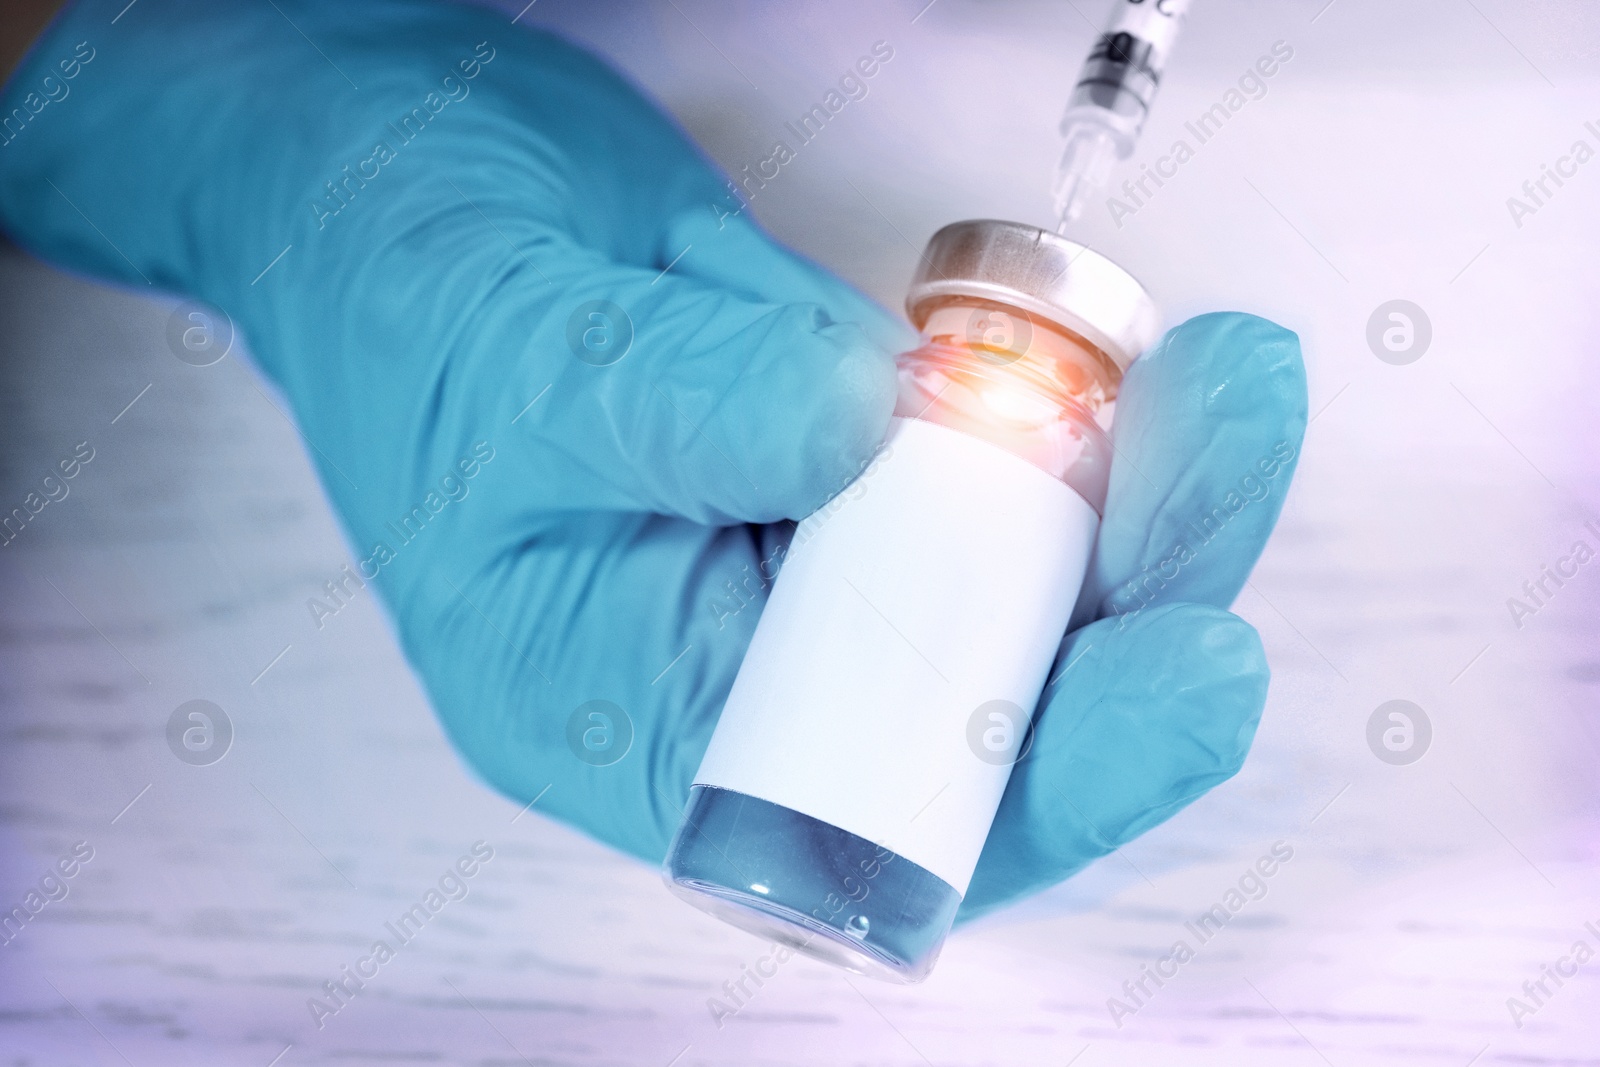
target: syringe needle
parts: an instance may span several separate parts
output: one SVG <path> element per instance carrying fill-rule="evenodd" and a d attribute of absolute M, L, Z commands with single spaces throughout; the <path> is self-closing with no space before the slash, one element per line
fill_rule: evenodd
<path fill-rule="evenodd" d="M 1083 123 L 1075 126 L 1067 135 L 1066 142 L 1058 168 L 1054 192 L 1056 209 L 1063 225 L 1079 216 L 1087 199 L 1104 186 L 1113 162 L 1117 157 L 1117 143 L 1108 131 L 1094 124 Z"/>

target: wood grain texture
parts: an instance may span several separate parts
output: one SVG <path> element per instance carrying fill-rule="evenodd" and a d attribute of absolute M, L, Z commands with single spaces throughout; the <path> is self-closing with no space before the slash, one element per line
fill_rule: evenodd
<path fill-rule="evenodd" d="M 1301 64 L 1124 231 L 1099 233 L 1175 310 L 1240 305 L 1279 317 L 1305 338 L 1315 417 L 1279 532 L 1235 608 L 1262 631 L 1275 676 L 1257 745 L 1243 773 L 1171 822 L 1050 893 L 956 934 L 927 985 L 896 989 L 791 960 L 720 1027 L 707 1004 L 769 950 L 670 899 L 653 872 L 488 791 L 449 750 L 374 598 L 364 593 L 317 629 L 305 602 L 351 558 L 281 402 L 249 367 L 243 345 L 210 368 L 180 363 L 164 340 L 173 299 L 91 286 L 7 248 L 0 252 L 0 509 L 9 513 L 81 441 L 95 456 L 0 552 L 0 909 L 12 909 L 78 841 L 94 855 L 0 950 L 0 1062 L 9 1065 L 368 1064 L 983 1067 L 987 1065 L 1472 1065 L 1600 1063 L 1600 960 L 1557 985 L 1519 1029 L 1506 1006 L 1582 940 L 1600 950 L 1600 741 L 1600 570 L 1584 570 L 1519 629 L 1504 605 L 1598 515 L 1593 352 L 1592 251 L 1600 226 L 1592 174 L 1520 231 L 1504 219 L 1503 197 L 1583 128 L 1593 83 L 1518 81 L 1352 100 L 1312 34 L 1382 21 L 1378 10 L 1347 0 L 1297 36 Z M 969 95 L 1071 41 L 1042 31 L 1044 7 L 1013 6 L 1011 27 L 957 3 L 893 34 L 898 56 L 859 103 L 765 191 L 756 208 L 774 229 L 893 302 L 923 238 L 953 217 L 1043 214 L 1043 184 L 993 176 L 994 159 L 1043 176 L 1052 155 L 1017 132 L 1050 128 L 1057 98 L 994 109 L 991 127 Z M 630 36 L 589 29 L 731 166 L 760 157 L 773 131 L 878 34 L 879 8 L 798 20 L 785 67 L 757 17 L 725 25 L 694 3 L 686 9 L 764 89 L 757 96 L 671 11 Z M 478 840 L 495 856 L 320 1028 L 307 1007 Z M 1409 369 L 1380 364 L 1362 338 L 1371 309 L 1397 295 L 1420 301 L 1435 319 L 1435 351 Z M 1394 697 L 1417 701 L 1434 724 L 1431 751 L 1407 768 L 1380 763 L 1365 743 L 1369 715 Z M 226 758 L 203 768 L 175 759 L 165 735 L 174 708 L 196 698 L 222 706 L 236 733 Z M 1278 841 L 1294 852 L 1216 935 L 1200 943 L 1193 925 Z M 1221 90 L 1199 66 L 1166 88 L 1172 131 Z M 1137 1004 L 1124 989 L 1182 940 L 1194 956 Z M 1450 38 L 1517 65 L 1505 42 L 1457 11 Z M 1464 130 L 1516 143 L 1506 161 L 1475 161 L 1457 151 Z M 939 126 L 972 129 L 979 143 L 940 141 Z M 1138 1010 L 1114 1020 L 1112 997 Z"/>

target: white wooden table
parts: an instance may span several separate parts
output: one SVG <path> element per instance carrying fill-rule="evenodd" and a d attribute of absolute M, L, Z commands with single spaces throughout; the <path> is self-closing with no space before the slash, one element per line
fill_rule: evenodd
<path fill-rule="evenodd" d="M 1503 202 L 1600 116 L 1582 62 L 1600 39 L 1585 13 L 1429 4 L 1401 14 L 1361 0 L 1281 9 L 1219 1 L 1195 25 L 1146 142 L 1170 140 L 1276 38 L 1293 41 L 1297 58 L 1123 230 L 1091 218 L 1086 233 L 1142 276 L 1178 316 L 1224 305 L 1265 312 L 1302 332 L 1316 416 L 1279 534 L 1235 609 L 1262 630 L 1275 672 L 1269 707 L 1245 772 L 1173 821 L 1054 891 L 954 936 L 925 986 L 891 988 L 793 960 L 720 1029 L 706 1006 L 763 946 L 672 901 L 653 872 L 490 793 L 452 755 L 370 596 L 314 629 L 304 601 L 349 558 L 299 440 L 239 351 L 205 369 L 175 360 L 163 339 L 171 298 L 102 289 L 0 251 L 0 507 L 9 510 L 83 440 L 95 456 L 0 554 L 0 908 L 11 909 L 79 841 L 94 855 L 0 952 L 0 1063 L 11 1065 L 358 1064 L 590 1065 L 1393 1064 L 1600 1063 L 1600 959 L 1579 970 L 1516 1027 L 1506 1003 L 1581 940 L 1600 951 L 1600 565 L 1584 569 L 1518 629 L 1504 603 L 1579 538 L 1599 511 L 1594 306 L 1597 162 L 1518 230 Z M 954 217 L 1042 217 L 1054 115 L 1087 35 L 1070 9 L 945 1 L 911 24 L 918 5 L 794 9 L 781 21 L 684 2 L 624 19 L 601 6 L 531 11 L 602 47 L 668 102 L 724 165 L 747 163 L 876 38 L 897 48 L 871 89 L 773 182 L 755 208 L 780 234 L 894 303 L 926 234 Z M 319 1028 L 306 1005 L 478 840 L 495 854 L 453 902 Z M 1408 367 L 1380 363 L 1363 337 L 1372 309 L 1394 297 L 1418 302 L 1433 320 L 1432 350 Z M 1381 763 L 1366 746 L 1367 718 L 1394 697 L 1417 701 L 1434 725 L 1430 751 L 1409 767 Z M 236 734 L 220 763 L 191 767 L 167 748 L 167 718 L 193 698 L 222 706 Z M 1186 928 L 1279 840 L 1294 856 L 1221 932 L 1200 946 Z M 1107 1003 L 1183 937 L 1196 955 L 1116 1025 Z"/>

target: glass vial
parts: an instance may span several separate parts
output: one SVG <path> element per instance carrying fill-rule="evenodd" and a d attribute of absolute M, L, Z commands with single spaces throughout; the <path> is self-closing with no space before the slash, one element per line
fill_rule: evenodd
<path fill-rule="evenodd" d="M 899 358 L 900 393 L 888 436 L 871 463 L 849 487 L 798 526 L 697 776 L 664 872 L 670 889 L 689 903 L 751 932 L 859 973 L 901 982 L 920 981 L 931 971 L 970 879 L 1084 579 L 1104 503 L 1112 452 L 1107 434 L 1122 373 L 1158 332 L 1157 310 L 1143 288 L 1122 269 L 1089 249 L 1029 225 L 981 219 L 953 224 L 934 235 L 909 292 L 906 306 L 925 343 Z"/>

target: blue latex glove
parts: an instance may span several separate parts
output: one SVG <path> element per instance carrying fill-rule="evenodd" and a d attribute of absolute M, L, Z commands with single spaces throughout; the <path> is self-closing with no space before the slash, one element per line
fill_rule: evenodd
<path fill-rule="evenodd" d="M 437 3 L 142 1 L 75 4 L 35 48 L 3 96 L 30 116 L 0 149 L 0 219 L 17 240 L 50 260 L 100 277 L 194 294 L 226 309 L 247 333 L 260 364 L 287 394 L 359 560 L 392 611 L 405 647 L 458 750 L 495 787 L 638 857 L 659 862 L 759 613 L 761 567 L 789 527 L 849 481 L 886 430 L 896 388 L 892 354 L 916 343 L 905 324 L 727 212 L 726 185 L 670 122 L 593 57 L 486 11 Z M 1239 769 L 1264 703 L 1268 672 L 1257 633 L 1228 612 L 1278 514 L 1305 423 L 1305 386 L 1296 337 L 1264 320 L 1227 313 L 1187 322 L 1133 368 L 1122 393 L 1107 516 L 1079 614 L 1085 622 L 1063 645 L 1064 678 L 1046 694 L 1033 752 L 1015 773 L 964 908 L 969 916 L 1058 881 L 1172 813 Z M 581 761 L 569 745 L 569 719 L 591 700 L 613 701 L 631 721 L 631 748 L 611 766 Z M 1220 505 L 1219 532 L 1187 562 L 1171 559 L 1185 526 Z M 1146 568 L 1172 576 L 1148 608 L 1128 588 Z"/>

